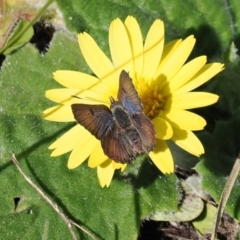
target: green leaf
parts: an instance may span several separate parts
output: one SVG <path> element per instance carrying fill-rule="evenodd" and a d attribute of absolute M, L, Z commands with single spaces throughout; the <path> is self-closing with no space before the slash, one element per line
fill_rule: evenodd
<path fill-rule="evenodd" d="M 215 201 L 218 202 L 225 185 L 227 179 L 229 175 L 235 161 L 238 155 L 240 143 L 240 138 L 239 134 L 240 128 L 240 111 L 238 110 L 232 117 L 230 120 L 224 121 L 220 121 L 216 124 L 216 128 L 213 133 L 206 133 L 201 136 L 202 141 L 206 147 L 206 152 L 200 163 L 196 166 L 196 170 L 202 175 L 203 179 L 202 183 L 205 190 L 208 191 Z M 238 203 L 240 195 L 238 189 L 240 178 L 238 178 L 232 191 L 229 199 L 226 206 L 228 213 L 234 217 L 239 220 L 240 218 L 240 213 Z"/>
<path fill-rule="evenodd" d="M 24 29 L 29 25 L 29 21 L 23 20 L 19 22 L 18 22 L 16 27 L 14 30 L 14 31 L 5 44 L 3 48 L 6 49 L 2 52 L 0 48 L 0 50 L 4 55 L 8 55 L 9 54 L 16 49 L 22 46 L 28 42 L 29 42 L 33 35 L 33 27 L 31 26 L 19 36 L 18 36 L 22 31 Z"/>
<path fill-rule="evenodd" d="M 123 20 L 129 15 L 134 16 L 141 25 L 144 37 L 153 21 L 158 18 L 164 20 L 167 39 L 167 41 L 172 40 L 177 37 L 183 38 L 193 33 L 197 39 L 197 47 L 194 51 L 194 55 L 205 54 L 209 57 L 214 58 L 224 53 L 228 48 L 233 36 L 233 32 L 239 31 L 240 21 L 238 6 L 238 2 L 234 0 L 223 3 L 221 0 L 210 1 L 206 0 L 198 0 L 191 2 L 172 0 L 163 0 L 137 1 L 119 0 L 100 2 L 97 3 L 93 0 L 86 2 L 82 0 L 69 1 L 65 0 L 57 0 L 58 4 L 63 14 L 68 27 L 75 32 L 79 32 L 86 31 L 92 35 L 103 47 L 107 46 L 107 32 L 111 21 L 116 18 Z"/>

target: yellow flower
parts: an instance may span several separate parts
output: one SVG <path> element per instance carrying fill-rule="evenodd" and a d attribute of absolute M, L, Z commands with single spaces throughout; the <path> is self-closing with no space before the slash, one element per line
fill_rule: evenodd
<path fill-rule="evenodd" d="M 76 103 L 94 104 L 109 103 L 110 96 L 116 99 L 118 89 L 120 73 L 123 69 L 129 73 L 142 102 L 145 114 L 152 120 L 156 131 L 156 148 L 149 155 L 154 164 L 164 173 L 171 173 L 174 169 L 173 159 L 165 140 L 172 140 L 179 146 L 194 155 L 198 156 L 204 153 L 204 149 L 201 143 L 192 131 L 203 129 L 206 123 L 203 118 L 186 110 L 213 104 L 218 100 L 218 95 L 204 92 L 189 92 L 209 80 L 223 69 L 223 64 L 217 63 L 206 64 L 206 56 L 200 56 L 186 63 L 195 43 L 195 39 L 192 35 L 183 40 L 179 39 L 164 45 L 164 26 L 162 20 L 156 20 L 152 25 L 143 44 L 143 40 L 140 28 L 135 18 L 128 16 L 124 23 L 119 19 L 115 19 L 110 25 L 109 34 L 109 43 L 112 61 L 103 53 L 91 36 L 86 33 L 78 34 L 79 45 L 84 58 L 96 77 L 81 72 L 60 70 L 54 73 L 54 79 L 66 88 L 53 89 L 46 92 L 46 97 L 59 104 L 44 111 L 44 119 L 62 122 L 75 121 L 71 108 L 71 104 Z M 91 168 L 96 168 L 101 187 L 110 185 L 115 169 L 125 170 L 126 164 L 117 163 L 104 155 L 100 142 L 81 125 L 77 124 L 48 148 L 54 150 L 50 156 L 57 156 L 71 151 L 68 163 L 70 169 L 77 167 L 89 157 L 87 165 Z M 97 103 L 88 99 L 96 99 Z M 72 96 L 78 96 L 80 99 Z"/>

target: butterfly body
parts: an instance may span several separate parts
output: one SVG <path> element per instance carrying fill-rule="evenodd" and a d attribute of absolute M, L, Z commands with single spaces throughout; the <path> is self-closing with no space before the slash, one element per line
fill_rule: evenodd
<path fill-rule="evenodd" d="M 132 121 L 132 117 L 130 113 L 125 109 L 124 108 L 122 104 L 117 101 L 111 100 L 111 104 L 110 109 L 112 113 L 115 128 L 114 130 L 116 133 L 116 137 L 114 134 L 115 139 L 121 139 L 121 141 L 123 141 L 125 146 L 130 146 L 134 153 L 142 154 L 141 153 L 147 152 L 144 148 L 143 143 L 142 145 L 141 137 L 137 129 L 137 128 Z M 130 157 L 129 161 L 130 160 L 134 159 L 136 154 L 131 154 L 131 151 L 128 153 Z"/>
<path fill-rule="evenodd" d="M 155 129 L 149 118 L 142 112 L 142 105 L 131 79 L 128 74 L 128 73 L 123 70 L 120 75 L 118 96 L 118 100 L 114 100 L 111 96 L 110 98 L 111 104 L 110 109 L 104 105 L 73 104 L 72 107 L 73 114 L 77 122 L 93 134 L 96 138 L 100 140 L 104 153 L 110 158 L 117 162 L 123 163 L 127 163 L 135 159 L 137 154 L 147 153 L 155 148 Z"/>

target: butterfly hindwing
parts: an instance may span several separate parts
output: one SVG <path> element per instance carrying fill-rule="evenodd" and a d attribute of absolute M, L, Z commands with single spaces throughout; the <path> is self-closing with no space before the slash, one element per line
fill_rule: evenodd
<path fill-rule="evenodd" d="M 120 75 L 119 82 L 118 99 L 122 104 L 125 108 L 127 110 L 131 113 L 133 114 L 137 112 L 142 112 L 142 108 L 141 101 L 135 88 L 129 75 L 126 71 L 122 70 L 121 74 Z"/>
<path fill-rule="evenodd" d="M 83 126 L 97 138 L 102 139 L 112 127 L 114 123 L 113 119 L 112 114 L 109 108 L 104 105 L 97 105 L 77 104 L 73 104 L 71 105 L 73 114 L 75 119 L 79 124 Z"/>
<path fill-rule="evenodd" d="M 124 134 L 118 134 L 116 135 L 117 130 L 113 127 L 112 131 L 109 131 L 105 138 L 102 139 L 101 142 L 104 152 L 110 159 L 114 159 L 117 162 L 123 163 L 127 163 L 134 159 L 136 155 L 136 154 L 131 146 L 127 140 Z"/>
<path fill-rule="evenodd" d="M 142 143 L 143 150 L 147 153 L 150 151 L 152 151 L 155 146 L 155 129 L 153 124 L 152 123 L 149 118 L 142 113 L 139 113 L 132 116 L 132 122 L 135 127 L 137 130 L 140 136 Z"/>

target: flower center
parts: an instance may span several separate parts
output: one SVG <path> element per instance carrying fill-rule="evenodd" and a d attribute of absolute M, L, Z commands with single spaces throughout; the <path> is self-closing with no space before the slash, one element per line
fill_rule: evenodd
<path fill-rule="evenodd" d="M 159 90 L 158 86 L 151 87 L 147 84 L 144 84 L 145 86 L 141 88 L 140 87 L 139 95 L 142 101 L 144 112 L 150 119 L 152 119 L 158 115 L 164 107 L 165 99 L 161 93 L 160 88 Z"/>

